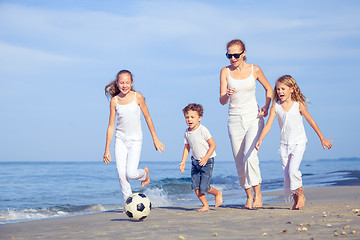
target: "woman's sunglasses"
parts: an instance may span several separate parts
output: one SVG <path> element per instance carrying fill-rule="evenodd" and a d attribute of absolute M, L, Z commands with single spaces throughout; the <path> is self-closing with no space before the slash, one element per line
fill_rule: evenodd
<path fill-rule="evenodd" d="M 233 57 L 237 59 L 241 56 L 242 53 L 244 53 L 244 49 L 241 53 L 232 54 L 228 54 L 228 53 L 227 51 L 226 56 L 229 60 L 230 59 Z"/>

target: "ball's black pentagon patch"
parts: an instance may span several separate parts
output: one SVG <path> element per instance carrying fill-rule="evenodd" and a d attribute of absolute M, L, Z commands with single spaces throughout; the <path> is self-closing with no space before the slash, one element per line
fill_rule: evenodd
<path fill-rule="evenodd" d="M 146 195 L 142 193 L 139 193 L 138 195 L 143 198 L 146 198 Z"/>
<path fill-rule="evenodd" d="M 133 218 L 133 214 L 129 211 L 126 211 L 126 215 L 130 218 Z"/>
<path fill-rule="evenodd" d="M 137 210 L 141 212 L 145 209 L 145 207 L 143 203 L 139 203 L 138 205 L 137 203 Z"/>
<path fill-rule="evenodd" d="M 146 218 L 148 216 L 144 216 L 139 219 L 140 220 L 142 220 Z"/>
<path fill-rule="evenodd" d="M 126 204 L 130 204 L 132 201 L 132 197 L 128 197 L 126 201 Z"/>

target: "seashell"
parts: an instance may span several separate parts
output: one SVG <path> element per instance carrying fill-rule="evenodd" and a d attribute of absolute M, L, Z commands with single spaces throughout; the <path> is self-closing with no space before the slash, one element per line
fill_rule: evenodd
<path fill-rule="evenodd" d="M 283 233 L 286 233 L 288 231 L 285 229 L 284 228 Z"/>
<path fill-rule="evenodd" d="M 339 235 L 336 231 L 335 233 L 334 231 L 333 236 L 339 236 Z"/>
<path fill-rule="evenodd" d="M 349 229 L 349 227 L 351 226 L 347 225 L 342 229 Z"/>
<path fill-rule="evenodd" d="M 269 235 L 266 233 L 261 234 L 264 236 L 265 236 Z"/>
<path fill-rule="evenodd" d="M 213 232 L 212 236 L 217 237 L 218 235 L 218 233 L 217 232 Z"/>
<path fill-rule="evenodd" d="M 360 211 L 359 209 L 353 209 L 352 211 L 355 213 L 359 213 Z"/>
<path fill-rule="evenodd" d="M 179 235 L 178 238 L 178 240 L 185 240 L 185 237 L 181 235 Z"/>
<path fill-rule="evenodd" d="M 340 234 L 343 235 L 347 236 L 347 233 L 344 231 Z"/>
<path fill-rule="evenodd" d="M 356 234 L 356 231 L 354 230 L 353 229 L 351 233 L 353 234 Z"/>

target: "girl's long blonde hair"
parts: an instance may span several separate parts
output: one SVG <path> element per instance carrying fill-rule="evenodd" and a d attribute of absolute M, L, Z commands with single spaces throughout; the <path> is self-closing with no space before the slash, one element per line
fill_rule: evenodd
<path fill-rule="evenodd" d="M 119 94 L 120 92 L 119 88 L 117 83 L 120 75 L 123 74 L 129 74 L 131 78 L 131 82 L 133 82 L 133 77 L 132 73 L 128 70 L 120 70 L 117 75 L 115 80 L 114 80 L 105 86 L 105 94 L 108 99 L 111 97 L 113 97 Z M 133 91 L 135 91 L 132 86 L 131 89 Z"/>
<path fill-rule="evenodd" d="M 293 92 L 291 94 L 291 99 L 294 101 L 300 102 L 304 104 L 309 103 L 309 100 L 303 95 L 294 78 L 290 75 L 284 75 L 279 78 L 278 78 L 276 82 L 279 82 L 284 84 L 290 88 L 293 88 Z M 280 100 L 276 90 L 276 83 L 275 85 L 273 93 L 273 101 L 276 102 Z"/>

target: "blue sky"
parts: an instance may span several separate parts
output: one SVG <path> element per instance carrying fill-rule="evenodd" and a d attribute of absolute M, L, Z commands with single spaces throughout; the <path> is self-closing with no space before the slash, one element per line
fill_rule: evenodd
<path fill-rule="evenodd" d="M 143 120 L 144 141 L 141 161 L 180 161 L 183 147 L 183 133 L 186 127 L 181 108 L 192 102 L 201 103 L 205 110 L 202 122 L 211 132 L 217 145 L 217 161 L 233 161 L 227 130 L 227 107 L 219 104 L 219 74 L 222 67 L 228 65 L 225 45 L 230 39 L 240 38 L 246 43 L 248 62 L 261 66 L 272 87 L 277 78 L 284 74 L 292 74 L 297 81 L 302 91 L 310 100 L 309 112 L 318 124 L 326 138 L 334 140 L 334 148 L 329 151 L 322 150 L 318 137 L 304 120 L 309 141 L 304 159 L 310 160 L 360 156 L 357 140 L 359 133 L 358 121 L 360 116 L 359 85 L 358 69 L 360 64 L 360 1 L 253 1 L 249 0 L 229 1 L 138 1 L 48 1 L 42 0 L 34 1 L 0 0 L 0 7 L 0 161 L 102 161 L 109 110 L 109 103 L 104 94 L 104 86 L 113 79 L 119 70 L 128 69 L 134 73 L 134 87 L 144 95 L 159 137 L 166 147 L 166 153 L 160 154 L 154 152 L 151 137 Z M 279 128 L 275 120 L 272 130 L 266 138 L 259 153 L 260 160 L 278 160 Z M 263 106 L 265 93 L 258 83 L 257 94 L 259 105 Z"/>

